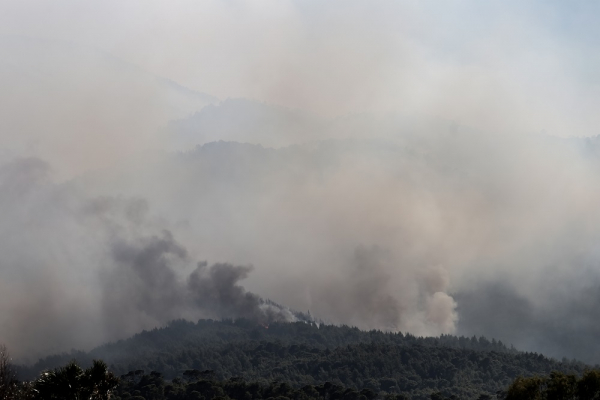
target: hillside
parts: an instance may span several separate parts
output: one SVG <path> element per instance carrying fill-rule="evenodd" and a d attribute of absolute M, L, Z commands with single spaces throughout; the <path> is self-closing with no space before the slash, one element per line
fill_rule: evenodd
<path fill-rule="evenodd" d="M 248 290 L 301 310 L 318 310 L 319 316 L 328 322 L 370 329 L 396 329 L 434 336 L 447 332 L 494 337 L 522 349 L 558 358 L 574 358 L 593 364 L 600 362 L 600 353 L 594 344 L 600 331 L 595 306 L 600 287 L 594 251 L 598 238 L 593 197 L 579 196 L 580 190 L 598 186 L 597 139 L 561 139 L 538 135 L 503 140 L 461 130 L 454 132 L 439 130 L 423 136 L 404 131 L 394 140 L 361 139 L 325 140 L 274 149 L 253 144 L 220 141 L 204 144 L 184 153 L 172 154 L 159 166 L 132 173 L 136 180 L 114 173 L 122 181 L 116 190 L 131 197 L 146 197 L 153 213 L 179 224 L 171 230 L 176 238 L 193 237 L 186 246 L 199 260 L 224 261 L 256 267 L 243 284 Z M 439 300 L 445 304 L 444 317 L 434 323 L 426 318 L 428 306 Z M 537 205 L 560 194 L 565 197 L 540 209 Z M 160 324 L 182 316 L 174 312 Z M 590 231 L 584 242 L 571 241 Z M 564 324 L 574 316 L 578 323 Z M 439 291 L 446 296 L 432 298 Z"/>
<path fill-rule="evenodd" d="M 319 385 L 327 382 L 356 390 L 369 389 L 375 392 L 402 393 L 416 399 L 429 398 L 432 393 L 440 391 L 446 396 L 455 395 L 464 399 L 473 398 L 503 390 L 518 376 L 546 375 L 553 370 L 581 374 L 586 366 L 582 363 L 551 360 L 539 354 L 520 352 L 497 341 L 484 338 L 470 338 L 445 335 L 435 338 L 418 338 L 409 334 L 365 331 L 345 326 L 320 325 L 304 323 L 275 323 L 268 326 L 261 326 L 246 320 L 230 321 L 201 320 L 196 323 L 176 320 L 164 328 L 145 331 L 129 339 L 101 346 L 87 353 L 80 352 L 51 356 L 41 360 L 32 366 L 21 369 L 21 378 L 32 378 L 41 370 L 56 367 L 74 359 L 86 367 L 95 358 L 102 358 L 117 375 L 124 375 L 134 370 L 154 371 L 163 375 L 166 379 L 183 378 L 186 370 L 213 371 L 214 380 L 227 380 L 237 378 L 266 385 L 274 381 L 283 382 L 297 388 L 307 385 Z"/>

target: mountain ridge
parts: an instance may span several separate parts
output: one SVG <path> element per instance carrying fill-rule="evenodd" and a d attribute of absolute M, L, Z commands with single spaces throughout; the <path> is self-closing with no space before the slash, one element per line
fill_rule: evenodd
<path fill-rule="evenodd" d="M 278 322 L 263 326 L 249 320 L 200 320 L 196 323 L 178 319 L 165 327 L 139 333 L 130 338 L 100 346 L 88 353 L 76 352 L 46 357 L 32 366 L 19 368 L 22 379 L 33 377 L 42 370 L 54 368 L 74 358 L 84 367 L 94 359 L 102 358 L 116 374 L 122 375 L 134 370 L 154 371 L 160 373 L 167 379 L 182 378 L 187 370 L 212 370 L 216 379 L 229 379 L 234 377 L 264 383 L 279 380 L 297 387 L 328 382 L 358 389 L 385 390 L 391 393 L 405 393 L 416 399 L 427 398 L 432 391 L 444 391 L 462 398 L 476 398 L 483 393 L 491 395 L 509 385 L 516 377 L 548 374 L 554 370 L 581 375 L 589 366 L 576 361 L 557 361 L 536 353 L 522 352 L 493 339 L 446 335 L 438 337 L 416 337 L 410 334 L 384 332 L 376 330 L 364 331 L 351 327 L 302 322 L 287 323 Z"/>

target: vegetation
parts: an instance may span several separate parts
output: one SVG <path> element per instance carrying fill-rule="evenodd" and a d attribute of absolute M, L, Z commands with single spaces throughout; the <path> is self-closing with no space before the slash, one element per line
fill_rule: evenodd
<path fill-rule="evenodd" d="M 373 331 L 365 332 L 355 328 L 305 323 L 274 323 L 267 327 L 246 320 L 230 321 L 201 320 L 197 323 L 176 321 L 164 328 L 141 333 L 127 340 L 102 346 L 88 353 L 76 352 L 48 357 L 29 367 L 17 368 L 21 379 L 33 380 L 32 387 L 39 398 L 105 398 L 116 383 L 105 364 L 92 360 L 103 358 L 112 372 L 120 376 L 120 383 L 113 392 L 116 398 L 138 400 L 223 398 L 242 399 L 282 398 L 297 399 L 336 399 L 409 398 L 417 400 L 470 399 L 492 399 L 499 395 L 507 400 L 522 399 L 558 400 L 563 399 L 599 399 L 594 376 L 583 363 L 553 360 L 535 353 L 520 352 L 494 340 L 445 335 L 438 338 L 420 338 L 407 334 Z M 73 358 L 89 369 L 83 370 L 73 363 L 64 364 Z M 39 397 L 43 393 L 57 392 L 64 393 L 57 397 Z M 89 382 L 105 382 L 91 387 Z M 68 381 L 71 392 L 63 385 Z"/>
<path fill-rule="evenodd" d="M 5 345 L 0 345 L 0 399 L 7 399 L 11 398 L 14 392 L 17 385 L 16 376 L 16 372 L 14 368 L 10 362 L 10 356 L 7 350 Z"/>
<path fill-rule="evenodd" d="M 118 378 L 113 373 L 109 372 L 105 363 L 95 359 L 91 367 L 84 371 L 75 361 L 69 362 L 66 366 L 42 372 L 38 378 L 30 382 L 19 382 L 15 379 L 11 379 L 9 386 L 3 386 L 0 395 L 0 400 L 107 400 L 114 397 L 112 395 L 119 382 Z"/>
<path fill-rule="evenodd" d="M 118 380 L 113 373 L 108 371 L 106 364 L 102 361 L 94 360 L 92 366 L 85 370 L 78 366 L 76 362 L 71 362 L 65 366 L 49 371 L 43 373 L 32 385 L 35 399 L 51 400 L 52 399 L 77 400 L 81 399 L 98 400 L 108 400 L 112 391 L 118 386 Z"/>
<path fill-rule="evenodd" d="M 189 370 L 184 372 L 183 378 L 176 378 L 170 381 L 164 379 L 160 373 L 153 371 L 149 375 L 139 370 L 123 375 L 117 385 L 117 380 L 106 368 L 102 362 L 96 361 L 92 369 L 83 372 L 76 364 L 71 362 L 67 366 L 44 373 L 34 382 L 17 385 L 11 396 L 2 399 L 27 400 L 65 399 L 116 400 L 185 400 L 200 399 L 213 400 L 242 399 L 305 400 L 312 399 L 335 400 L 408 400 L 415 397 L 404 394 L 397 394 L 374 390 L 370 388 L 358 389 L 327 382 L 317 385 L 306 385 L 298 387 L 276 380 L 266 384 L 258 382 L 248 382 L 237 376 L 226 380 L 215 380 L 214 371 Z M 477 400 L 490 400 L 494 397 L 500 400 L 594 400 L 600 398 L 600 370 L 588 370 L 581 376 L 553 371 L 548 377 L 519 377 L 504 391 L 498 391 L 496 396 L 481 394 Z M 462 398 L 455 395 L 446 396 L 441 392 L 431 392 L 427 398 L 431 400 L 457 400 Z"/>
<path fill-rule="evenodd" d="M 369 389 L 358 390 L 333 384 L 329 382 L 319 385 L 306 385 L 300 388 L 296 388 L 286 382 L 274 381 L 268 384 L 263 384 L 256 382 L 247 382 L 240 378 L 232 378 L 228 380 L 219 381 L 206 377 L 188 377 L 188 381 L 177 378 L 168 383 L 157 373 L 121 380 L 121 384 L 115 394 L 117 398 L 133 400 L 160 400 L 164 399 L 175 400 L 202 399 L 320 399 L 374 399 L 378 397 L 377 393 Z M 394 396 L 387 396 L 391 398 L 397 398 Z"/>
<path fill-rule="evenodd" d="M 555 371 L 550 374 L 546 377 L 519 377 L 510 385 L 508 389 L 503 395 L 505 400 L 595 400 L 600 399 L 600 370 L 588 370 L 580 377 L 573 374 L 566 374 Z"/>

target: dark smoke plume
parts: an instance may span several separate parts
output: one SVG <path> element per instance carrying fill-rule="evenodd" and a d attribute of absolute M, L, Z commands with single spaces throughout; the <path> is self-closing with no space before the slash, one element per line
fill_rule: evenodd
<path fill-rule="evenodd" d="M 110 340 L 114 340 L 182 318 L 247 318 L 263 325 L 275 320 L 293 321 L 307 318 L 246 290 L 239 282 L 247 278 L 253 267 L 219 263 L 209 266 L 206 262 L 194 263 L 188 250 L 174 239 L 167 221 L 151 216 L 149 203 L 145 199 L 106 196 L 89 197 L 74 183 L 57 184 L 52 181 L 50 167 L 39 158 L 15 159 L 0 168 L 0 205 L 3 209 L 0 233 L 4 239 L 0 244 L 3 257 L 0 261 L 0 321 L 0 342 L 7 344 L 16 356 L 23 360 L 75 348 L 88 348 Z"/>
<path fill-rule="evenodd" d="M 133 244 L 119 239 L 112 246 L 112 254 L 116 267 L 105 274 L 103 278 L 105 319 L 114 325 L 115 334 L 133 320 L 151 319 L 158 325 L 174 319 L 206 317 L 215 318 L 245 318 L 263 324 L 275 321 L 291 321 L 297 319 L 292 312 L 272 303 L 267 303 L 257 295 L 246 290 L 239 282 L 247 277 L 253 267 L 247 266 L 237 266 L 227 263 L 216 263 L 209 267 L 207 262 L 199 262 L 194 270 L 183 278 L 182 271 L 191 264 L 187 251 L 177 242 L 169 231 L 163 231 L 162 235 L 138 239 Z"/>

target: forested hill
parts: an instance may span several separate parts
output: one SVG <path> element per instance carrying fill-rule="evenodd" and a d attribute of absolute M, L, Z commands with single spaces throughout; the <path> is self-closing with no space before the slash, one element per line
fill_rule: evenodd
<path fill-rule="evenodd" d="M 292 323 L 274 323 L 267 327 L 243 320 L 233 321 L 201 320 L 197 323 L 175 321 L 165 328 L 142 332 L 129 339 L 101 346 L 88 353 L 76 352 L 48 357 L 31 366 L 21 368 L 22 378 L 31 378 L 41 370 L 53 368 L 75 359 L 84 366 L 91 364 L 92 359 L 102 358 L 114 373 L 122 375 L 134 370 L 157 371 L 167 379 L 182 378 L 185 372 L 210 370 L 216 380 L 235 378 L 267 384 L 276 381 L 285 382 L 295 387 L 321 384 L 326 382 L 357 389 L 369 389 L 375 392 L 404 393 L 413 398 L 428 398 L 434 392 L 440 391 L 448 396 L 455 395 L 461 398 L 476 398 L 483 394 L 492 394 L 505 389 L 516 376 L 546 375 L 553 370 L 581 374 L 587 366 L 581 363 L 552 360 L 538 354 L 520 352 L 497 341 L 484 338 L 469 338 L 446 335 L 436 338 L 418 338 L 409 334 L 363 331 L 345 326 L 319 325 L 302 322 Z"/>

